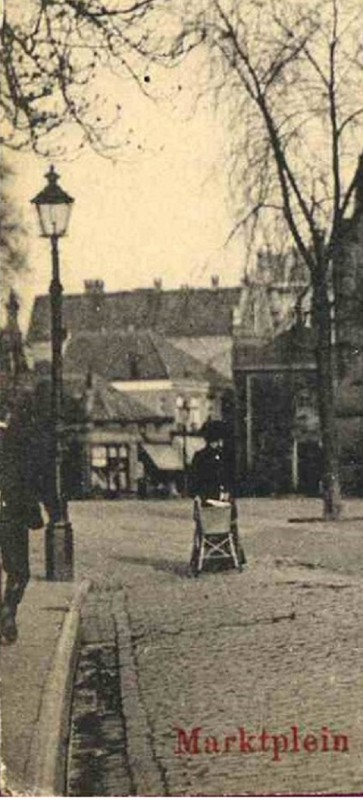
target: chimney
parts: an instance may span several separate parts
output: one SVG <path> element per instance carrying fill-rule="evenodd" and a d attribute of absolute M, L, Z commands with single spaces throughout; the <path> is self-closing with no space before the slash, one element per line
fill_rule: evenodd
<path fill-rule="evenodd" d="M 104 281 L 100 279 L 89 279 L 84 281 L 84 290 L 86 294 L 91 295 L 102 295 L 104 292 Z"/>
<path fill-rule="evenodd" d="M 105 302 L 104 281 L 99 279 L 91 280 L 90 279 L 84 281 L 85 294 L 87 298 L 87 312 L 89 316 L 88 321 L 88 325 L 90 329 L 103 330 L 105 318 L 105 310 L 104 306 Z"/>
<path fill-rule="evenodd" d="M 218 289 L 219 287 L 219 275 L 217 274 L 213 274 L 211 277 L 211 285 L 213 289 Z"/>

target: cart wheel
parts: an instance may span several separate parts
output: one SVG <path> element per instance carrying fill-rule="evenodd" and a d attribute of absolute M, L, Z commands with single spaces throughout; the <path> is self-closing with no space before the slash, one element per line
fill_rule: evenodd
<path fill-rule="evenodd" d="M 247 563 L 244 551 L 239 538 L 237 531 L 234 531 L 233 540 L 234 538 L 234 544 L 236 552 L 238 564 L 238 568 L 239 572 L 242 572 Z"/>
<path fill-rule="evenodd" d="M 239 548 L 238 554 L 239 572 L 243 572 L 247 565 L 247 561 L 243 550 L 241 546 Z"/>
<path fill-rule="evenodd" d="M 198 569 L 197 564 L 191 562 L 188 569 L 188 577 L 197 578 L 199 577 L 199 573 Z"/>

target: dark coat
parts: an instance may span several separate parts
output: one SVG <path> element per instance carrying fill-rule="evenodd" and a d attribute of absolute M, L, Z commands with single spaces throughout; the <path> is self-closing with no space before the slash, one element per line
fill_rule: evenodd
<path fill-rule="evenodd" d="M 39 504 L 41 497 L 41 486 L 42 482 L 40 464 L 36 444 L 36 438 L 31 424 L 19 424 L 11 421 L 8 427 L 0 429 L 0 474 L 1 516 L 3 521 L 8 521 L 29 528 L 41 527 L 42 522 Z"/>
<path fill-rule="evenodd" d="M 208 445 L 201 450 L 196 452 L 193 458 L 191 466 L 190 483 L 190 492 L 192 496 L 198 495 L 203 499 L 211 498 L 218 499 L 221 492 L 231 492 L 231 485 L 228 473 L 228 467 L 223 456 L 223 452 L 219 449 L 217 450 Z"/>

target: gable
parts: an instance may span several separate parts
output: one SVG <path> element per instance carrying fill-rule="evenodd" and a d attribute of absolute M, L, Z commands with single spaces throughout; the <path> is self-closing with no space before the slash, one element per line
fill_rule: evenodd
<path fill-rule="evenodd" d="M 154 331 L 131 330 L 97 331 L 82 331 L 69 339 L 64 355 L 64 366 L 67 371 L 95 372 L 110 382 L 151 381 L 189 379 L 220 383 L 223 379 L 213 368 L 206 366 L 189 354 L 171 344 L 167 339 Z"/>

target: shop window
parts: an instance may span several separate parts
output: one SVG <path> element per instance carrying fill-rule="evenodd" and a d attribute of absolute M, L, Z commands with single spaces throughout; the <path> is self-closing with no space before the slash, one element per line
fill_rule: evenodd
<path fill-rule="evenodd" d="M 92 466 L 97 467 L 105 467 L 107 464 L 107 448 L 104 446 L 93 446 L 91 453 L 91 460 Z"/>
<path fill-rule="evenodd" d="M 106 497 L 118 497 L 120 494 L 129 490 L 130 483 L 129 470 L 129 449 L 128 445 L 108 445 L 104 446 L 98 445 L 92 447 L 91 456 L 92 478 L 92 487 L 94 491 Z"/>

